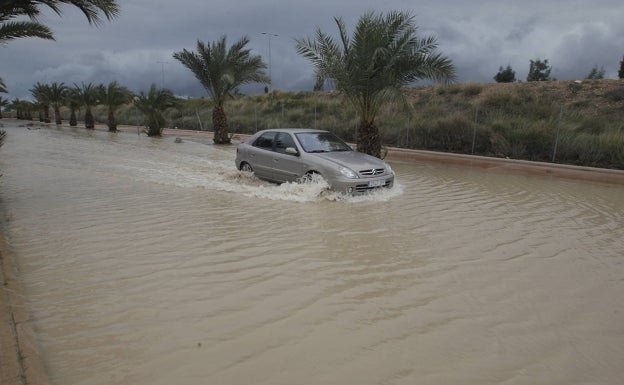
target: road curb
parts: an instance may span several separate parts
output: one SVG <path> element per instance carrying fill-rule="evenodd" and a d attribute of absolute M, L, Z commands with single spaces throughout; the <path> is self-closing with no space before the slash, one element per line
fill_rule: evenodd
<path fill-rule="evenodd" d="M 21 285 L 17 277 L 17 273 L 12 254 L 4 234 L 0 233 L 0 278 L 2 282 L 2 292 L 0 296 L 0 383 L 8 385 L 49 385 L 49 381 L 40 350 L 32 328 L 32 323 Z"/>
<path fill-rule="evenodd" d="M 395 148 L 389 148 L 386 160 L 395 160 L 416 161 L 454 165 L 462 167 L 473 167 L 501 172 L 505 172 L 546 177 L 580 180 L 624 185 L 624 170 L 596 168 L 563 164 L 490 157 L 462 154 L 444 153 L 421 150 L 415 150 Z"/>

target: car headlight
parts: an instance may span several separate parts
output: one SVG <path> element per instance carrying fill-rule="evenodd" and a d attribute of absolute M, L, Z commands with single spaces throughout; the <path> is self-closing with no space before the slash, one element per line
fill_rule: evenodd
<path fill-rule="evenodd" d="M 348 168 L 344 167 L 340 167 L 339 172 L 344 176 L 351 179 L 354 179 L 358 178 L 358 175 L 352 170 Z"/>
<path fill-rule="evenodd" d="M 393 171 L 390 165 L 386 163 L 385 166 L 386 172 L 390 174 L 393 174 Z"/>

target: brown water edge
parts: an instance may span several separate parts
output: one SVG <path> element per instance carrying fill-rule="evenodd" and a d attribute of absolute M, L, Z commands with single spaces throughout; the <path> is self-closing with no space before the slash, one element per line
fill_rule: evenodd
<path fill-rule="evenodd" d="M 18 282 L 15 277 L 15 268 L 9 247 L 0 233 L 0 278 L 3 285 L 3 290 L 0 296 L 0 378 L 3 384 L 49 384 L 30 325 L 30 320 Z M 451 154 L 445 154 L 423 151 L 391 149 L 389 153 L 389 159 L 412 161 L 442 163 L 460 166 L 483 168 L 497 172 L 519 173 L 547 177 L 573 179 L 609 183 L 624 184 L 624 172 L 617 170 L 609 170 L 541 163 Z M 171 137 L 200 137 L 209 140 L 212 136 L 212 132 L 202 131 L 166 129 L 163 135 Z M 140 130 L 135 126 L 124 126 L 119 128 L 121 131 L 134 132 Z M 97 130 L 107 130 L 106 126 L 98 126 Z M 15 121 L 15 124 L 24 125 L 22 121 Z M 241 134 L 238 139 L 245 138 Z"/>
<path fill-rule="evenodd" d="M 165 135 L 171 137 L 179 136 L 182 137 L 196 136 L 204 138 L 210 138 L 210 132 L 202 132 L 190 131 L 187 135 L 180 133 L 180 130 L 171 130 L 171 132 L 166 132 Z M 471 164 L 470 166 L 486 168 L 493 170 L 495 172 L 500 171 L 503 167 L 497 167 L 496 164 L 489 166 L 484 166 L 476 164 Z M 10 292 L 13 294 L 20 292 L 19 289 L 11 288 Z M 5 254 L 4 249 L 2 249 L 0 254 L 3 256 L 6 255 L 11 255 L 9 254 Z M 19 354 L 23 357 L 27 354 L 16 352 L 16 355 Z M 18 305 L 18 309 L 24 310 L 21 306 L 19 306 L 18 302 L 14 302 Z M 9 292 L 6 288 L 4 294 L 9 294 Z M 4 296 L 0 297 L 0 301 L 4 301 Z M 4 283 L 6 277 L 2 277 L 2 282 Z M 28 382 L 29 384 L 36 383 L 29 380 Z M 7 270 L 13 273 L 13 268 Z M 28 321 L 22 324 L 28 326 Z M 553 175 L 546 174 L 547 178 Z M 5 363 L 4 358 L 0 362 Z M 18 340 L 14 337 L 13 342 Z M 448 161 L 446 163 L 452 163 L 454 162 Z M 513 161 L 508 162 L 513 165 Z M 26 366 L 31 367 L 31 363 Z M 4 260 L 2 260 L 2 264 L 4 265 Z M 3 270 L 6 269 L 2 265 Z M 3 384 L 6 382 L 2 381 L 1 383 Z M 13 327 L 14 331 L 17 328 Z M 14 382 L 17 383 L 24 383 L 22 382 Z M 3 344 L 2 347 L 7 346 Z M 476 160 L 475 163 L 479 163 Z M 519 172 L 525 172 L 524 170 Z M 134 128 L 129 128 L 131 130 Z M 105 128 L 102 130 L 106 130 Z M 1 319 L 4 320 L 4 318 Z M 410 158 L 405 158 L 408 159 Z M 4 326 L 4 321 L 3 324 Z M 7 382 L 10 383 L 12 382 Z"/>
<path fill-rule="evenodd" d="M 597 168 L 554 163 L 539 162 L 462 154 L 448 153 L 420 150 L 406 149 L 392 147 L 388 149 L 387 159 L 392 160 L 445 164 L 463 167 L 473 167 L 495 172 L 529 175 L 596 182 L 614 184 L 624 184 L 624 170 Z M 163 129 L 163 136 L 180 137 L 195 137 L 211 140 L 214 132 L 180 129 Z M 121 125 L 117 127 L 119 131 L 141 134 L 143 129 L 137 126 Z M 233 142 L 241 141 L 251 136 L 246 134 L 232 134 Z M 97 130 L 108 130 L 106 125 L 96 125 Z"/>
<path fill-rule="evenodd" d="M 20 283 L 16 276 L 15 266 L 12 254 L 4 236 L 0 232 L 0 278 L 3 288 L 0 298 L 0 385 L 48 385 L 49 381 L 43 362 L 41 354 L 32 329 L 30 316 Z"/>
<path fill-rule="evenodd" d="M 20 282 L 17 278 L 14 258 L 10 247 L 0 227 L 0 283 L 3 287 L 0 296 L 0 385 L 46 385 L 50 383 L 43 361 L 40 349 L 33 331 L 30 315 Z M 14 119 L 4 119 L 0 122 L 8 121 L 12 124 L 21 125 L 22 122 Z M 4 207 L 0 200 L 0 213 L 4 214 Z"/>
<path fill-rule="evenodd" d="M 539 176 L 613 184 L 624 184 L 624 170 L 597 168 L 554 163 L 537 162 L 504 158 L 499 158 L 462 154 L 448 153 L 420 150 L 406 149 L 393 147 L 388 148 L 387 159 L 392 160 L 415 161 L 429 163 L 446 164 L 463 167 L 473 167 L 496 172 Z M 162 136 L 181 137 L 193 137 L 211 140 L 214 132 L 205 131 L 165 128 Z M 144 127 L 125 125 L 119 125 L 117 130 L 132 133 L 143 134 Z M 233 133 L 232 138 L 234 143 L 247 139 L 250 135 Z M 95 129 L 108 131 L 108 127 L 103 124 L 96 124 Z M 4 119 L 13 123 L 25 124 L 24 122 L 13 119 Z M 44 126 L 55 126 L 55 124 L 35 123 Z"/>

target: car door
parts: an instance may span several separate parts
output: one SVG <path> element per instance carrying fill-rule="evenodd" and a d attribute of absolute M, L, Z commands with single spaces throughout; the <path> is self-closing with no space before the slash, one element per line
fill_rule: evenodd
<path fill-rule="evenodd" d="M 273 175 L 275 179 L 280 182 L 292 182 L 302 176 L 303 170 L 303 166 L 300 158 L 297 154 L 287 153 L 285 149 L 290 148 L 297 150 L 294 140 L 290 134 L 285 132 L 279 132 L 275 138 L 273 158 Z"/>
<path fill-rule="evenodd" d="M 249 161 L 253 169 L 256 176 L 264 179 L 275 180 L 273 173 L 273 159 L 275 154 L 273 150 L 274 142 L 277 132 L 273 131 L 262 133 L 251 145 L 252 147 L 249 153 Z"/>

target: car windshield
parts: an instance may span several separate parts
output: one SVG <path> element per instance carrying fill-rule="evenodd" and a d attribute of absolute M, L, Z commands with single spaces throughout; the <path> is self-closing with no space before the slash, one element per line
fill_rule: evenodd
<path fill-rule="evenodd" d="M 296 136 L 304 151 L 308 153 L 330 152 L 339 151 L 352 151 L 352 149 L 343 141 L 332 133 L 326 132 L 312 132 L 308 133 L 298 133 Z"/>

